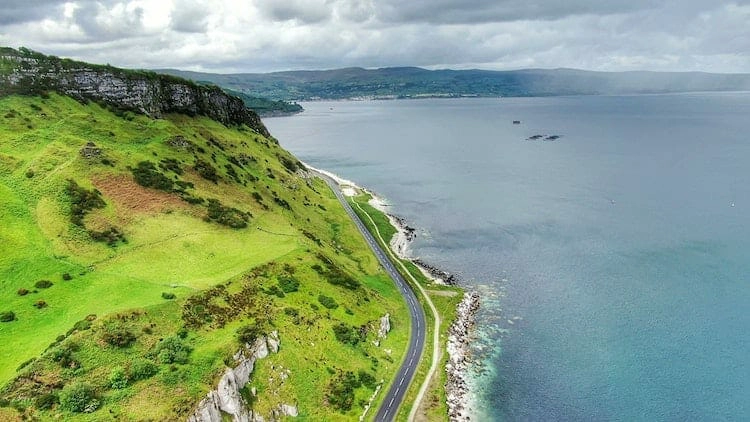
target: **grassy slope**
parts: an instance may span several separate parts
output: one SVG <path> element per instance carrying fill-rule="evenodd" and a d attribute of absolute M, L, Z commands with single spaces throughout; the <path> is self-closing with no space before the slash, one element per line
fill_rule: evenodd
<path fill-rule="evenodd" d="M 407 260 L 402 260 L 409 271 L 427 290 L 440 315 L 442 321 L 440 337 L 440 343 L 444 347 L 447 341 L 448 330 L 456 317 L 456 308 L 462 297 L 463 291 L 457 287 L 438 285 L 425 277 L 413 263 Z M 448 359 L 447 351 L 442 350 L 440 365 L 433 378 L 416 415 L 417 420 L 445 420 L 447 416 L 446 394 L 445 390 L 446 374 L 444 369 Z M 434 321 L 431 313 L 426 311 L 427 333 L 424 351 L 415 376 L 415 380 L 410 386 L 404 401 L 405 405 L 400 408 L 396 420 L 407 420 L 411 408 L 409 404 L 413 403 L 429 369 L 433 351 L 432 334 L 434 330 Z M 369 204 L 370 194 L 361 194 L 349 199 L 356 213 L 361 216 L 366 225 L 371 232 L 375 231 L 370 222 L 370 217 L 375 223 L 385 242 L 389 242 L 396 232 L 386 215 Z M 427 309 L 422 296 L 418 294 L 422 306 Z M 362 214 L 363 210 L 369 217 Z M 409 276 L 404 278 L 410 280 Z"/>
<path fill-rule="evenodd" d="M 49 98 L 11 96 L 0 99 L 0 221 L 0 312 L 13 310 L 18 320 L 0 324 L 0 384 L 6 384 L 19 374 L 25 383 L 8 384 L 4 394 L 28 414 L 69 419 L 75 416 L 56 407 L 42 413 L 30 406 L 41 391 L 59 392 L 59 386 L 81 380 L 96 386 L 103 409 L 76 418 L 96 420 L 111 412 L 127 418 L 169 419 L 190 410 L 214 383 L 226 357 L 239 347 L 234 337 L 235 328 L 268 315 L 264 330 L 279 329 L 282 351 L 259 363 L 253 383 L 260 391 L 253 407 L 267 415 L 276 403 L 298 403 L 301 416 L 327 420 L 350 419 L 361 413 L 363 401 L 372 391 L 359 387 L 351 411 L 336 411 L 326 404 L 326 394 L 338 371 L 364 370 L 386 380 L 396 368 L 407 340 L 408 316 L 404 303 L 322 181 L 307 181 L 287 171 L 277 157 L 289 155 L 274 143 L 247 129 L 230 129 L 208 119 L 174 115 L 157 121 L 143 116 L 118 116 L 94 104 L 83 105 L 69 98 L 54 95 Z M 190 330 L 186 341 L 194 348 L 188 365 L 159 365 L 159 374 L 149 380 L 132 382 L 123 390 L 109 389 L 106 380 L 113 366 L 127 367 L 134 355 L 160 362 L 149 354 L 162 338 L 172 335 L 183 325 L 184 300 L 222 282 L 231 289 L 253 288 L 258 302 L 221 327 L 212 323 Z M 203 220 L 207 207 L 183 202 L 174 195 L 143 188 L 134 183 L 127 168 L 147 159 L 156 163 L 166 157 L 183 162 L 182 180 L 193 182 L 193 196 L 220 199 L 224 204 L 253 214 L 247 229 L 233 229 Z M 70 200 L 64 190 L 68 178 L 84 187 L 100 189 L 108 206 L 86 216 L 87 227 L 119 227 L 129 241 L 114 248 L 91 240 L 86 232 L 69 222 Z M 20 364 L 43 353 L 50 344 L 91 313 L 98 316 L 90 330 L 72 332 L 59 348 L 72 341 L 81 345 L 75 356 L 81 368 L 61 368 L 46 355 L 17 373 Z M 213 163 L 223 178 L 216 184 L 202 179 L 192 169 L 193 153 L 169 146 L 166 141 L 178 134 L 206 151 L 194 155 Z M 332 259 L 333 265 L 364 284 L 354 292 L 328 283 L 310 267 L 321 262 L 318 253 Z M 368 328 L 367 340 L 354 347 L 335 341 L 331 327 L 339 322 Z M 112 321 L 137 334 L 138 340 L 127 349 L 119 349 L 100 341 Z M 224 169 L 228 157 L 243 152 L 258 160 L 239 173 L 246 183 L 233 182 Z M 261 292 L 292 272 L 301 283 L 300 290 L 281 298 Z M 379 349 L 372 345 L 377 318 L 390 311 L 394 331 Z M 88 140 L 97 143 L 113 166 L 83 158 L 78 151 Z M 332 297 L 341 305 L 330 312 L 317 303 L 319 293 Z M 281 367 L 291 370 L 289 379 L 281 384 L 273 373 Z M 34 283 L 45 278 L 55 284 L 49 289 L 34 289 Z M 273 202 L 274 195 L 292 205 L 289 211 Z M 271 262 L 261 274 L 247 275 L 253 268 Z M 162 291 L 175 293 L 177 301 L 164 301 Z M 290 306 L 300 314 L 295 319 L 282 311 Z M 207 143 L 209 138 L 218 139 L 225 151 Z M 268 210 L 250 196 L 258 191 Z M 31 305 L 40 299 L 49 305 L 42 310 Z M 23 287 L 33 292 L 22 297 L 15 293 Z M 64 273 L 72 274 L 72 281 L 61 280 Z"/>

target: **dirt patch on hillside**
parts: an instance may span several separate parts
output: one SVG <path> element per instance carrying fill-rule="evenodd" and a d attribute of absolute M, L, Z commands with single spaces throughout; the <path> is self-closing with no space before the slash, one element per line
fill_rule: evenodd
<path fill-rule="evenodd" d="M 145 188 L 137 184 L 130 176 L 120 175 L 121 176 L 103 177 L 96 178 L 92 180 L 93 185 L 108 199 L 114 202 L 117 208 L 123 211 L 131 213 L 162 213 L 170 210 L 187 209 L 188 205 L 178 197 L 174 195 L 152 189 Z"/>

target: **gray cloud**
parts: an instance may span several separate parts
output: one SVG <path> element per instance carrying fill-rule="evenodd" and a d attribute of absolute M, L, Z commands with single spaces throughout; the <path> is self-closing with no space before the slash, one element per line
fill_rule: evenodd
<path fill-rule="evenodd" d="M 587 14 L 602 15 L 654 8 L 663 3 L 657 0 L 606 1 L 596 0 L 567 0 L 563 1 L 537 0 L 420 0 L 414 1 L 386 0 L 378 2 L 378 15 L 381 20 L 391 22 L 421 22 L 439 24 L 502 22 L 521 20 L 552 20 L 574 15 Z"/>
<path fill-rule="evenodd" d="M 534 0 L 267 0 L 224 1 L 220 0 L 71 0 L 65 8 L 62 1 L 0 0 L 0 44 L 23 45 L 52 54 L 133 67 L 173 67 L 207 71 L 240 72 L 332 68 L 350 66 L 377 67 L 411 65 L 430 67 L 507 69 L 534 67 L 568 67 L 598 70 L 696 70 L 726 72 L 750 72 L 750 0 Z"/>
<path fill-rule="evenodd" d="M 328 20 L 331 16 L 332 11 L 330 2 L 323 0 L 287 0 L 283 1 L 273 0 L 256 0 L 255 3 L 259 10 L 267 17 L 275 21 L 289 21 L 294 20 L 303 23 L 318 23 Z"/>
<path fill-rule="evenodd" d="M 62 6 L 62 2 L 58 0 L 3 0 L 0 4 L 0 25 L 4 25 L 36 21 L 49 16 L 57 15 Z"/>
<path fill-rule="evenodd" d="M 171 28 L 178 32 L 195 33 L 203 33 L 207 30 L 208 18 L 210 15 L 210 10 L 206 7 L 204 3 L 197 0 L 177 0 L 171 14 Z"/>

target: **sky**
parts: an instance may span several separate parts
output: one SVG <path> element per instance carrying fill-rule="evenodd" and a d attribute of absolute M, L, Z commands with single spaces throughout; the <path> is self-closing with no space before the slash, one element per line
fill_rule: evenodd
<path fill-rule="evenodd" d="M 15 47 L 24 46 L 47 54 L 131 68 L 173 68 L 224 73 L 259 72 L 305 69 L 326 69 L 356 66 L 369 68 L 398 66 L 465 69 L 573 68 L 604 71 L 646 70 L 750 73 L 750 0 L 301 0 L 68 0 L 0 0 L 0 45 Z"/>

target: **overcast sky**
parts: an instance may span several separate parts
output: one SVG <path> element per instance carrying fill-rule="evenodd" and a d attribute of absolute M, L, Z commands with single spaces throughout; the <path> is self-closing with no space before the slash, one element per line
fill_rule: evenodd
<path fill-rule="evenodd" d="M 502 69 L 567 67 L 594 70 L 649 70 L 729 72 L 750 72 L 750 0 L 281 0 L 71 0 L 0 0 L 0 45 L 16 47 L 25 46 L 49 54 L 126 67 L 153 68 L 174 68 L 219 72 L 259 72 L 296 69 L 324 69 L 353 66 L 370 67 L 403 66 Z"/>

